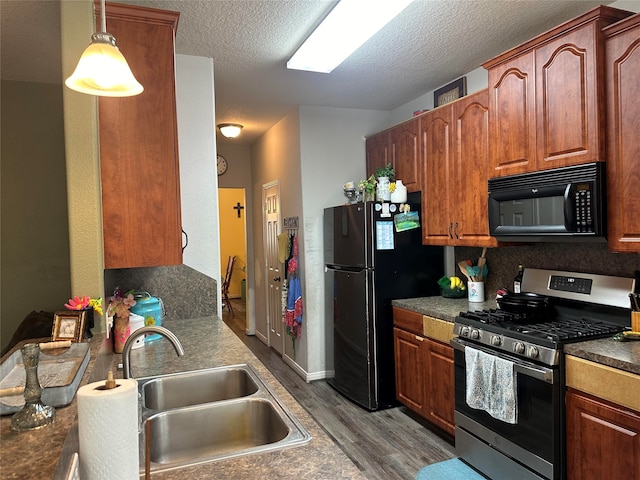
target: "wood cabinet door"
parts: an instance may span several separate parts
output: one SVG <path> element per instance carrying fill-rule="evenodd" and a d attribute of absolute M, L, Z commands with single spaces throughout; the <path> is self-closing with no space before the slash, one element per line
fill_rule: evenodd
<path fill-rule="evenodd" d="M 425 394 L 427 419 L 451 435 L 455 435 L 455 423 L 454 419 L 455 399 L 454 372 L 454 355 L 452 347 L 426 338 L 427 372 L 427 388 Z"/>
<path fill-rule="evenodd" d="M 422 314 L 399 307 L 394 306 L 392 307 L 393 317 L 393 322 L 394 326 L 408 332 L 420 335 L 424 335 L 424 318 Z"/>
<path fill-rule="evenodd" d="M 593 21 L 535 49 L 536 74 L 537 128 L 537 169 L 539 170 L 604 160 L 604 113 L 601 100 L 604 94 L 602 73 L 598 66 L 598 62 L 602 62 L 601 54 L 599 24 Z"/>
<path fill-rule="evenodd" d="M 182 245 L 175 88 L 174 39 L 178 13 L 110 3 L 106 7 L 109 32 L 114 35 L 134 74 L 144 88 L 144 92 L 138 96 L 123 98 L 99 97 L 100 162 L 101 166 L 104 253 L 105 269 L 182 264 Z"/>
<path fill-rule="evenodd" d="M 392 162 L 394 166 L 396 179 L 400 179 L 407 188 L 408 192 L 419 191 L 421 188 L 419 134 L 419 119 L 417 118 L 405 122 L 391 129 L 390 134 L 390 143 Z"/>
<path fill-rule="evenodd" d="M 380 167 L 384 167 L 390 163 L 392 163 L 392 158 L 390 154 L 389 141 L 389 131 L 385 131 L 373 135 L 367 138 L 365 142 L 366 154 L 366 176 L 368 177 L 375 174 L 376 169 Z"/>
<path fill-rule="evenodd" d="M 489 96 L 490 101 L 489 128 L 490 144 L 488 177 L 495 177 L 535 171 L 536 167 L 536 111 L 535 98 L 536 94 L 534 52 L 529 52 L 490 68 L 488 74 Z"/>
<path fill-rule="evenodd" d="M 488 212 L 488 185 L 489 127 L 488 90 L 481 91 L 463 98 L 453 103 L 454 133 L 453 173 L 450 188 L 452 195 L 450 207 L 458 227 L 454 229 L 454 237 L 457 245 L 480 246 L 497 246 L 497 240 L 489 235 Z"/>
<path fill-rule="evenodd" d="M 619 252 L 640 252 L 640 189 L 640 43 L 640 13 L 605 30 L 605 51 L 606 55 L 605 70 L 607 93 L 607 111 L 608 117 L 607 150 L 608 240 L 609 250 Z"/>
<path fill-rule="evenodd" d="M 601 402 L 594 398 L 574 391 L 570 391 L 566 393 L 567 465 L 568 478 L 575 480 L 612 479 L 640 480 L 640 414 L 623 408 Z"/>
<path fill-rule="evenodd" d="M 420 146 L 422 154 L 422 222 L 423 244 L 442 245 L 449 245 L 453 243 L 453 235 L 454 223 L 450 209 L 450 200 L 455 198 L 456 192 L 451 190 L 452 144 L 452 134 L 453 126 L 452 109 L 451 105 L 445 105 L 420 117 Z"/>
<path fill-rule="evenodd" d="M 424 358 L 424 338 L 394 327 L 394 342 L 395 362 L 396 384 L 396 398 L 403 404 L 420 415 L 425 416 L 426 407 L 425 403 L 424 392 L 426 377 Z"/>

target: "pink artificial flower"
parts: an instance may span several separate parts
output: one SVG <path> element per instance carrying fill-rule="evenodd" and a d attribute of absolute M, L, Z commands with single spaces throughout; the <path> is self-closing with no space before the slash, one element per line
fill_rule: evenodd
<path fill-rule="evenodd" d="M 86 308 L 90 305 L 91 298 L 87 296 L 82 296 L 84 297 L 80 298 L 76 295 L 73 299 L 69 299 L 69 303 L 65 303 L 65 307 L 70 310 L 82 310 Z"/>

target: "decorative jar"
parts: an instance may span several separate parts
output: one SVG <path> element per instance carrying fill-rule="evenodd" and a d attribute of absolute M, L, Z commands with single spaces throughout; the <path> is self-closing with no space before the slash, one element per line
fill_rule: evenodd
<path fill-rule="evenodd" d="M 128 317 L 124 317 L 116 316 L 114 319 L 113 333 L 114 349 L 114 353 L 122 353 L 125 343 L 131 332 L 130 325 Z"/>
<path fill-rule="evenodd" d="M 395 185 L 395 189 L 390 195 L 390 201 L 393 203 L 405 203 L 407 200 L 407 188 L 403 185 L 402 180 L 396 180 Z"/>
<path fill-rule="evenodd" d="M 390 195 L 389 188 L 390 182 L 388 177 L 380 176 L 377 180 L 377 191 L 376 189 L 377 196 L 377 200 L 384 201 L 390 201 Z"/>

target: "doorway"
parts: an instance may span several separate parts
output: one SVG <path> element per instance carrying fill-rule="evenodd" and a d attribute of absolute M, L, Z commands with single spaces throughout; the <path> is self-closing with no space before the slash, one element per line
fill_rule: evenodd
<path fill-rule="evenodd" d="M 225 269 L 221 273 L 221 278 L 224 280 L 229 257 L 235 257 L 229 289 L 229 297 L 233 299 L 240 299 L 246 306 L 246 267 L 247 263 L 246 242 L 245 188 L 218 188 L 220 225 L 220 266 Z"/>
<path fill-rule="evenodd" d="M 263 185 L 264 224 L 263 229 L 264 235 L 265 269 L 267 290 L 266 295 L 267 303 L 266 307 L 267 315 L 268 345 L 280 354 L 284 355 L 284 329 L 282 309 L 282 284 L 284 277 L 281 264 L 278 255 L 278 236 L 281 231 L 280 224 L 280 189 L 279 180 Z"/>

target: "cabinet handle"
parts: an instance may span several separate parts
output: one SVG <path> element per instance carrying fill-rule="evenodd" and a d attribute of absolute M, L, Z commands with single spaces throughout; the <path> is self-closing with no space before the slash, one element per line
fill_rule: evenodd
<path fill-rule="evenodd" d="M 453 236 L 452 233 L 453 223 L 451 222 L 449 226 L 449 236 L 452 240 Z"/>
<path fill-rule="evenodd" d="M 182 252 L 184 252 L 184 251 L 188 245 L 188 236 L 186 232 L 182 229 L 182 234 L 184 235 L 185 239 L 185 241 L 182 247 Z"/>
<path fill-rule="evenodd" d="M 458 233 L 457 232 L 458 226 L 458 222 L 456 222 L 455 225 L 454 230 L 455 238 L 458 239 L 459 239 Z"/>
<path fill-rule="evenodd" d="M 281 281 L 281 277 L 279 276 L 275 277 L 273 279 L 274 282 L 279 282 Z"/>

